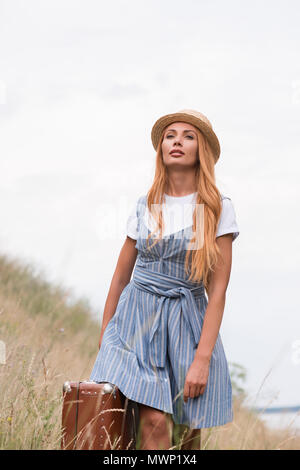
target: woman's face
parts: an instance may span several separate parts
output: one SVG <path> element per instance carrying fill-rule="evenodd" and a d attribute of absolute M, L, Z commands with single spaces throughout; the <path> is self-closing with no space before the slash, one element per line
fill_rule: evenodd
<path fill-rule="evenodd" d="M 172 165 L 194 166 L 198 160 L 198 140 L 195 126 L 184 122 L 177 122 L 171 124 L 165 129 L 162 144 L 163 161 L 167 166 Z"/>

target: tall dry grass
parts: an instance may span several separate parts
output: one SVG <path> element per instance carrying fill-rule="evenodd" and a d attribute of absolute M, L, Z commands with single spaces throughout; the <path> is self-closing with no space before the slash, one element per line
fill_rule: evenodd
<path fill-rule="evenodd" d="M 1 385 L 0 404 L 0 449 L 60 449 L 61 431 L 62 385 L 67 380 L 88 380 L 98 351 L 98 343 L 100 331 L 100 311 L 98 321 L 92 320 L 91 309 L 86 300 L 73 300 L 68 291 L 45 281 L 43 274 L 35 271 L 32 266 L 23 264 L 16 259 L 0 256 L 0 339 L 6 343 L 6 364 L 0 364 L 0 381 Z M 234 397 L 234 421 L 224 426 L 201 430 L 201 449 L 300 449 L 300 438 L 288 430 L 270 431 L 257 416 L 244 408 L 242 404 L 242 398 Z M 173 430 L 174 439 L 173 448 L 180 448 L 180 440 L 186 427 L 175 426 Z M 139 436 L 136 447 L 140 448 Z"/>

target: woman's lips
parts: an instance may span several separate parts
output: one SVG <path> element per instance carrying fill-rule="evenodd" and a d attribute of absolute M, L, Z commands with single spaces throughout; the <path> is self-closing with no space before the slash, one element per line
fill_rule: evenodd
<path fill-rule="evenodd" d="M 181 152 L 180 152 L 173 152 L 169 154 L 172 156 L 181 156 L 185 154 Z"/>

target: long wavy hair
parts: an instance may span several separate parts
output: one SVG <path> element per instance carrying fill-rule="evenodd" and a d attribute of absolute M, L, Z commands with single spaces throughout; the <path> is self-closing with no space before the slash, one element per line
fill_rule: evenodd
<path fill-rule="evenodd" d="M 193 236 L 187 249 L 185 260 L 185 272 L 189 275 L 188 280 L 192 282 L 202 282 L 207 290 L 212 273 L 220 255 L 220 251 L 216 242 L 216 233 L 222 209 L 221 195 L 216 186 L 215 179 L 215 163 L 213 154 L 207 139 L 201 131 L 197 129 L 198 145 L 198 152 L 195 170 L 196 192 L 196 207 L 201 207 L 201 217 L 197 217 L 198 212 L 194 210 L 193 215 Z M 147 205 L 149 212 L 156 222 L 156 228 L 147 236 L 147 245 L 150 249 L 162 239 L 162 233 L 164 226 L 162 211 L 162 204 L 165 202 L 164 195 L 168 185 L 168 172 L 163 160 L 162 149 L 161 147 L 165 132 L 164 130 L 158 143 L 156 158 L 156 166 L 154 180 L 152 185 L 147 193 Z M 149 239 L 155 235 L 156 241 L 149 247 Z M 153 206 L 156 210 L 151 210 Z"/>

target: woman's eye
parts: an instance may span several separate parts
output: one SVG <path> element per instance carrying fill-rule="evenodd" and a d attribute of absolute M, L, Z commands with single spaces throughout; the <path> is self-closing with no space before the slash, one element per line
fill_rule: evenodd
<path fill-rule="evenodd" d="M 166 138 L 173 137 L 173 135 L 167 135 Z M 193 136 L 189 135 L 187 137 L 191 138 L 192 140 L 193 138 Z"/>

